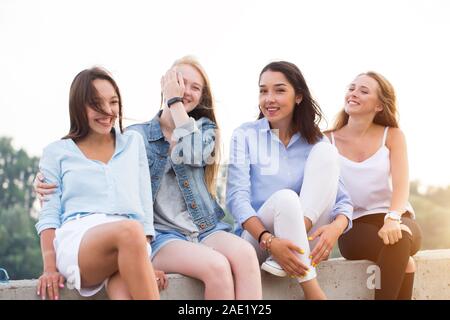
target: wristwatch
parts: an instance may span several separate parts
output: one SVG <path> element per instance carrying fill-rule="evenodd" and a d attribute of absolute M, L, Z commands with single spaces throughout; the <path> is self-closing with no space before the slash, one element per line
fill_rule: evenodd
<path fill-rule="evenodd" d="M 183 102 L 183 98 L 181 97 L 174 97 L 172 98 L 168 100 L 167 100 L 166 104 L 168 108 L 172 107 L 170 106 L 178 102 Z"/>
<path fill-rule="evenodd" d="M 385 222 L 389 217 L 389 219 L 394 220 L 400 222 L 401 222 L 401 214 L 400 214 L 396 211 L 390 211 L 385 215 L 384 220 Z"/>

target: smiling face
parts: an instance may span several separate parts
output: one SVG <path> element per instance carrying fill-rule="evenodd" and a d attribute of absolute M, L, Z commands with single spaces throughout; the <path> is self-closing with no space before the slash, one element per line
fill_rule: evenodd
<path fill-rule="evenodd" d="M 111 131 L 119 112 L 119 96 L 111 83 L 107 80 L 99 79 L 95 79 L 92 83 L 98 93 L 94 100 L 98 107 L 99 107 L 108 114 L 110 114 L 110 117 L 97 111 L 88 105 L 86 107 L 86 113 L 89 125 L 90 133 L 103 134 L 109 134 Z"/>
<path fill-rule="evenodd" d="M 180 64 L 176 66 L 176 70 L 182 74 L 184 82 L 185 88 L 183 98 L 183 102 L 186 112 L 190 112 L 196 107 L 198 106 L 201 100 L 205 82 L 200 72 L 194 67 L 188 64 Z"/>
<path fill-rule="evenodd" d="M 364 74 L 357 77 L 350 85 L 346 94 L 345 99 L 345 111 L 349 116 L 362 115 L 368 115 L 372 114 L 374 117 L 378 111 L 379 112 L 383 110 L 382 104 L 379 98 L 378 93 L 380 89 L 378 84 L 376 80 Z"/>
<path fill-rule="evenodd" d="M 259 85 L 260 89 L 259 100 L 260 109 L 265 118 L 272 124 L 281 122 L 289 124 L 292 122 L 295 105 L 301 103 L 301 96 L 295 94 L 295 91 L 293 87 L 286 78 L 282 72 L 268 70 L 261 74 Z"/>

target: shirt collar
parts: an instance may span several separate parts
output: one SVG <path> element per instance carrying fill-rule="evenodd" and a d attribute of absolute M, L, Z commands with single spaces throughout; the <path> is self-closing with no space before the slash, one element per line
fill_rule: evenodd
<path fill-rule="evenodd" d="M 159 120 L 162 113 L 161 109 L 155 116 L 152 120 L 150 120 L 148 128 L 148 140 L 151 141 L 156 141 L 163 138 L 163 134 L 161 129 Z"/>

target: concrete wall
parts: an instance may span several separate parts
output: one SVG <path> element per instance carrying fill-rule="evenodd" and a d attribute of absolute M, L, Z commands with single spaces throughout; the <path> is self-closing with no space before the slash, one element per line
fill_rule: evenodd
<path fill-rule="evenodd" d="M 348 261 L 340 258 L 322 262 L 318 268 L 318 280 L 329 299 L 373 299 L 373 290 L 368 289 L 367 282 L 372 283 L 369 278 L 373 273 L 369 271 L 373 263 L 366 261 Z M 450 299 L 450 249 L 448 250 L 441 250 L 421 251 L 414 257 L 417 264 L 417 271 L 415 275 L 415 285 L 412 299 Z M 178 274 L 169 274 L 169 288 L 161 292 L 161 299 L 187 300 L 203 298 L 203 286 L 201 282 Z M 302 291 L 296 281 L 290 278 L 281 278 L 270 275 L 263 271 L 262 275 L 264 299 L 303 299 Z M 19 281 L 11 281 L 6 284 L 0 284 L 0 300 L 11 299 L 40 299 L 36 294 L 36 280 L 21 280 Z M 64 289 L 61 294 L 61 299 L 82 299 L 75 290 Z M 106 294 L 102 291 L 91 299 L 106 299 Z"/>

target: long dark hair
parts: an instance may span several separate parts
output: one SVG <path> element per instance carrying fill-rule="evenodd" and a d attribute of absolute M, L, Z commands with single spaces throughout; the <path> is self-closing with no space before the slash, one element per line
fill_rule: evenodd
<path fill-rule="evenodd" d="M 69 133 L 62 139 L 72 139 L 76 141 L 80 140 L 87 136 L 89 132 L 89 127 L 86 108 L 88 106 L 98 112 L 107 116 L 111 114 L 106 113 L 97 102 L 98 96 L 98 92 L 93 84 L 93 80 L 100 79 L 109 81 L 115 90 L 119 100 L 119 125 L 121 133 L 123 132 L 122 123 L 122 101 L 119 89 L 116 83 L 110 74 L 104 69 L 98 67 L 94 67 L 89 69 L 86 69 L 77 74 L 72 83 L 70 88 L 69 101 L 70 125 Z"/>
<path fill-rule="evenodd" d="M 281 72 L 292 86 L 294 89 L 296 95 L 302 95 L 302 101 L 295 105 L 293 117 L 293 129 L 301 135 L 309 144 L 314 144 L 324 137 L 319 127 L 319 124 L 323 117 L 323 115 L 319 105 L 313 98 L 302 74 L 298 67 L 292 63 L 284 61 L 271 62 L 263 68 L 258 79 L 261 79 L 262 74 L 267 71 Z M 263 113 L 260 111 L 258 118 L 259 119 L 264 117 Z"/>

